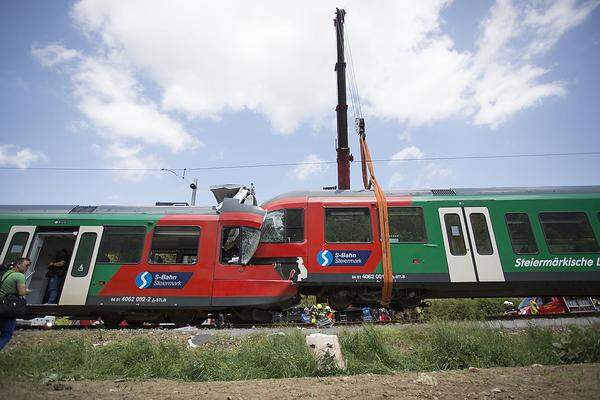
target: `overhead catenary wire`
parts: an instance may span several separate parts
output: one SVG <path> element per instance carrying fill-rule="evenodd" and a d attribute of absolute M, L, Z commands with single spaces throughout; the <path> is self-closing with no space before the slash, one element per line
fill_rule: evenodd
<path fill-rule="evenodd" d="M 189 171 L 222 170 L 233 169 L 256 168 L 289 167 L 307 165 L 313 165 L 336 164 L 335 160 L 331 161 L 318 161 L 296 162 L 274 163 L 262 163 L 196 167 L 188 168 L 174 168 L 158 167 L 136 168 L 108 167 L 69 167 L 51 166 L 29 167 L 7 166 L 0 166 L 0 171 L 51 171 L 74 172 L 162 172 L 169 170 L 182 172 L 186 170 Z M 392 158 L 386 159 L 373 159 L 368 162 L 375 164 L 382 163 L 416 162 L 435 161 L 487 160 L 498 159 L 532 158 L 555 157 L 586 156 L 596 156 L 600 155 L 600 151 L 593 151 L 589 152 L 536 153 L 516 154 L 479 155 L 469 156 L 437 156 L 429 157 L 396 159 Z"/>

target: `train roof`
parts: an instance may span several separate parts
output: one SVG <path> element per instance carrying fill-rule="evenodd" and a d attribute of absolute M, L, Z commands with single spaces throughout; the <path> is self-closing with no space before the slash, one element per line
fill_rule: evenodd
<path fill-rule="evenodd" d="M 90 206 L 68 205 L 0 205 L 0 214 L 37 214 L 46 215 L 50 214 L 55 215 L 59 214 L 82 215 L 115 214 L 158 215 L 215 215 L 229 213 L 248 213 L 260 215 L 264 215 L 266 211 L 257 206 L 241 202 L 237 199 L 231 198 L 226 198 L 216 206 L 201 207 L 197 206 L 126 206 L 108 205 Z"/>
<path fill-rule="evenodd" d="M 456 196 L 499 196 L 510 195 L 514 196 L 523 195 L 552 195 L 575 194 L 600 194 L 600 186 L 563 186 L 559 187 L 519 187 L 497 188 L 458 188 L 436 189 L 420 189 L 400 191 L 386 191 L 386 195 L 390 196 L 433 197 Z M 374 197 L 373 191 L 361 189 L 363 190 L 309 190 L 288 192 L 277 196 L 263 203 L 266 204 L 276 201 L 291 198 L 338 197 Z"/>
<path fill-rule="evenodd" d="M 0 214 L 145 214 L 154 215 L 177 214 L 210 215 L 217 215 L 216 207 L 174 206 L 126 206 L 108 205 L 90 206 L 68 205 L 0 205 Z"/>

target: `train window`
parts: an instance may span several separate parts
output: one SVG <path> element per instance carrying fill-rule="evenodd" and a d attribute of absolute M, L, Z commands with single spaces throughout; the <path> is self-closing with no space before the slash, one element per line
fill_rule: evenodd
<path fill-rule="evenodd" d="M 372 242 L 372 230 L 370 218 L 370 212 L 368 208 L 327 208 L 325 211 L 325 238 L 327 243 L 367 243 Z"/>
<path fill-rule="evenodd" d="M 425 225 L 422 208 L 418 207 L 391 207 L 388 211 L 389 226 L 390 234 L 390 241 L 395 242 L 426 242 L 427 240 Z"/>
<path fill-rule="evenodd" d="M 471 213 L 470 216 L 470 220 L 473 231 L 474 240 L 476 249 L 479 255 L 493 255 L 493 247 L 491 241 L 486 218 L 483 213 Z"/>
<path fill-rule="evenodd" d="M 534 254 L 538 252 L 538 248 L 530 222 L 529 217 L 526 213 L 507 213 L 505 216 L 510 239 L 513 250 L 516 254 Z"/>
<path fill-rule="evenodd" d="M 597 242 L 586 214 L 582 212 L 547 212 L 539 215 L 543 230 L 550 253 L 578 253 L 597 252 L 600 250 Z"/>
<path fill-rule="evenodd" d="M 8 236 L 8 233 L 0 233 L 0 253 L 1 253 L 5 243 Z"/>
<path fill-rule="evenodd" d="M 137 263 L 140 261 L 146 233 L 146 228 L 142 226 L 105 226 L 103 232 L 97 262 L 102 263 L 118 264 Z"/>
<path fill-rule="evenodd" d="M 447 236 L 448 238 L 450 249 L 451 254 L 457 256 L 461 256 L 466 254 L 466 247 L 463 234 L 462 229 L 460 218 L 458 214 L 449 213 L 444 215 L 444 219 L 446 227 Z"/>
<path fill-rule="evenodd" d="M 250 261 L 260 242 L 260 230 L 247 227 L 225 227 L 223 230 L 221 245 L 221 263 L 225 264 L 246 265 Z"/>
<path fill-rule="evenodd" d="M 75 256 L 71 273 L 71 276 L 76 277 L 83 277 L 87 275 L 89 270 L 93 253 L 97 238 L 97 234 L 94 232 L 87 232 L 82 234 L 79 243 Z"/>
<path fill-rule="evenodd" d="M 7 265 L 12 262 L 23 256 L 23 253 L 29 239 L 30 234 L 27 232 L 17 232 L 13 234 L 6 256 L 5 255 L 4 264 Z"/>
<path fill-rule="evenodd" d="M 304 239 L 304 213 L 302 209 L 285 209 L 268 212 L 262 228 L 260 241 L 264 243 L 275 243 L 302 242 Z"/>
<path fill-rule="evenodd" d="M 285 218 L 286 238 L 289 242 L 300 242 L 304 241 L 304 213 L 303 209 L 287 209 Z"/>
<path fill-rule="evenodd" d="M 154 229 L 149 260 L 150 264 L 195 264 L 198 256 L 198 246 L 200 235 L 200 227 L 182 226 L 177 227 L 171 226 L 161 226 Z"/>

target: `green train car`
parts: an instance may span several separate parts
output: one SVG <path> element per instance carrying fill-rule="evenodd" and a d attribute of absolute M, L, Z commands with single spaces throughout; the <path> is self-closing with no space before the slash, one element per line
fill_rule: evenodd
<path fill-rule="evenodd" d="M 393 307 L 410 307 L 419 304 L 422 298 L 528 296 L 532 295 L 589 296 L 600 295 L 600 186 L 585 187 L 427 190 L 387 193 L 394 283 Z M 382 272 L 380 239 L 375 198 L 371 191 L 305 191 L 283 194 L 261 205 L 268 213 L 262 228 L 261 243 L 255 255 L 256 262 L 279 263 L 283 274 L 297 280 L 301 293 L 318 295 L 340 309 L 348 305 L 376 304 L 381 298 Z"/>

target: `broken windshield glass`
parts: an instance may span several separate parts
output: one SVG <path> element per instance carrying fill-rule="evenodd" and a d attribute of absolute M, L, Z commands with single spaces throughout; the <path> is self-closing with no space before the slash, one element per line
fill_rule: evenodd
<path fill-rule="evenodd" d="M 275 211 L 268 212 L 264 221 L 261 234 L 261 242 L 266 243 L 280 243 L 284 242 L 285 231 L 284 222 L 284 210 L 279 210 Z"/>
<path fill-rule="evenodd" d="M 244 265 L 248 264 L 248 263 L 254 254 L 259 244 L 261 234 L 260 230 L 252 228 L 244 227 L 242 229 L 242 236 L 241 263 Z"/>

